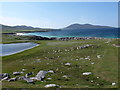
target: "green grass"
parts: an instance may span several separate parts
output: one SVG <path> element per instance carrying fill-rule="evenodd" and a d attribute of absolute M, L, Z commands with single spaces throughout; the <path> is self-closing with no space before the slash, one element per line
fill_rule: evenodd
<path fill-rule="evenodd" d="M 24 81 L 17 81 L 13 82 L 3 81 L 3 88 L 43 88 L 47 84 L 56 84 L 61 86 L 61 88 L 117 88 L 118 80 L 118 48 L 111 45 L 114 43 L 117 43 L 117 40 L 112 39 L 110 43 L 108 44 L 104 43 L 109 40 L 111 39 L 105 39 L 97 40 L 98 39 L 94 40 L 78 40 L 62 41 L 58 41 L 54 40 L 50 41 L 33 41 L 35 42 L 40 44 L 40 45 L 34 48 L 13 55 L 7 56 L 2 57 L 2 61 L 3 67 L 2 66 L 3 73 L 10 73 L 11 76 L 13 71 L 20 71 L 24 68 L 27 69 L 24 73 L 33 72 L 36 74 L 32 76 L 34 76 L 41 70 L 52 70 L 56 72 L 52 74 L 48 73 L 43 83 L 39 81 L 35 82 L 35 85 L 28 84 Z M 89 47 L 91 48 L 81 49 L 75 49 L 79 46 L 82 46 L 86 44 L 93 44 L 95 48 Z M 83 76 L 82 73 L 84 72 L 92 72 L 92 74 L 87 76 Z M 80 60 L 80 58 L 84 58 L 89 55 L 91 60 Z M 69 66 L 65 66 L 64 64 L 68 62 L 72 64 Z M 115 86 L 110 85 L 114 82 L 116 81 L 117 85 Z M 13 39 L 13 41 L 11 40 L 13 42 L 19 42 L 19 40 Z M 98 59 L 96 55 L 101 55 L 102 57 Z M 65 78 L 61 76 L 66 75 L 69 77 Z M 46 79 L 48 78 L 53 78 L 50 80 Z M 65 51 L 65 49 L 69 50 L 70 51 Z M 38 62 L 39 59 L 42 62 Z M 91 83 L 91 80 L 93 80 L 93 83 Z M 4 39 L 5 42 L 8 41 Z M 91 64 L 93 62 L 96 64 Z M 57 52 L 55 53 L 56 50 Z"/>

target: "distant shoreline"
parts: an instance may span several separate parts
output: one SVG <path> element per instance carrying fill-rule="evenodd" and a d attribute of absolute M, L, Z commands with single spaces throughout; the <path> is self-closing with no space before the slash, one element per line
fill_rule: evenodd
<path fill-rule="evenodd" d="M 120 38 L 116 38 L 110 37 L 112 38 L 99 37 L 51 37 L 43 36 L 29 35 L 22 35 L 25 33 L 29 33 L 27 32 L 22 32 L 16 33 L 17 32 L 13 33 L 1 33 L 5 35 L 11 35 L 22 36 L 35 37 L 33 38 L 37 37 L 36 38 L 40 37 L 42 38 L 38 40 L 43 40 L 44 37 L 45 40 L 49 40 L 47 39 L 52 40 L 74 40 L 87 39 L 120 39 Z M 37 31 L 38 32 L 49 32 L 47 31 Z M 37 32 L 35 31 L 33 31 L 33 32 Z"/>

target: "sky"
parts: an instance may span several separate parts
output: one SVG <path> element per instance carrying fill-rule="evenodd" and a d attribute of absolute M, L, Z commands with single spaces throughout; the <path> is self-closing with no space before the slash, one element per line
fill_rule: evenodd
<path fill-rule="evenodd" d="M 77 23 L 81 24 L 85 24 L 87 23 L 95 25 L 109 26 L 116 27 L 118 26 L 118 3 L 116 2 L 1 2 L 1 6 L 0 23 L 1 24 L 13 26 L 18 25 L 24 25 L 37 27 L 44 28 L 63 28 L 71 24 Z"/>

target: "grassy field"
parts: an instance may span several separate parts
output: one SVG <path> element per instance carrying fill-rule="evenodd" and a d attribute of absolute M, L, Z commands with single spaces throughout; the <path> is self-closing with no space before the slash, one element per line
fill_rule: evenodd
<path fill-rule="evenodd" d="M 103 39 L 99 40 L 95 39 L 93 40 L 74 40 L 66 41 L 48 40 L 42 41 L 43 40 L 36 41 L 32 41 L 37 43 L 41 44 L 40 45 L 34 48 L 13 55 L 7 56 L 2 57 L 2 67 L 3 73 L 8 73 L 13 77 L 15 77 L 11 74 L 16 71 L 22 71 L 22 69 L 26 69 L 25 73 L 21 75 L 23 76 L 29 72 L 34 72 L 34 76 L 41 70 L 46 70 L 44 71 L 52 70 L 56 73 L 50 73 L 46 74 L 46 78 L 43 82 L 39 81 L 35 81 L 35 85 L 26 83 L 26 81 L 22 81 L 20 80 L 12 82 L 4 81 L 3 80 L 2 86 L 3 84 L 3 88 L 43 88 L 47 84 L 56 84 L 61 86 L 61 88 L 117 88 L 118 86 L 118 47 L 115 47 L 111 44 L 117 44 L 118 42 L 117 40 L 111 39 Z M 24 42 L 24 40 L 24 39 L 17 39 L 13 36 L 12 38 L 8 38 L 7 36 L 3 36 L 3 42 L 5 43 L 20 42 Z M 77 47 L 82 46 L 87 44 L 91 44 L 94 46 L 89 48 L 81 49 L 77 49 Z M 85 76 L 81 74 L 85 72 L 91 72 L 92 74 Z M 67 66 L 65 64 L 67 63 L 71 63 L 71 65 Z M 113 86 L 112 83 L 116 82 L 115 83 L 117 84 Z M 101 57 L 99 58 L 96 56 L 100 55 Z M 108 41 L 111 41 L 108 43 L 104 43 Z M 29 41 L 32 42 L 30 40 L 25 40 L 25 41 Z M 88 57 L 91 59 L 86 59 Z M 63 77 L 65 75 L 68 77 Z M 53 78 L 49 80 L 48 78 Z"/>

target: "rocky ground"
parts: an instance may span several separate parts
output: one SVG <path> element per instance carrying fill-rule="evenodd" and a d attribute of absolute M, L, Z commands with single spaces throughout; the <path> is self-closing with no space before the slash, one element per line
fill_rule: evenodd
<path fill-rule="evenodd" d="M 3 88 L 33 88 L 46 88 L 50 87 L 69 88 L 117 88 L 118 86 L 118 47 L 113 46 L 113 44 L 118 44 L 118 40 L 114 39 L 81 39 L 79 40 L 39 40 L 33 41 L 41 45 L 36 47 L 17 54 L 12 55 L 3 57 L 2 60 L 3 65 L 2 69 L 3 71 L 1 75 L 2 77 L 1 79 L 3 83 Z M 16 38 L 14 42 L 18 42 L 19 40 L 16 41 Z"/>

